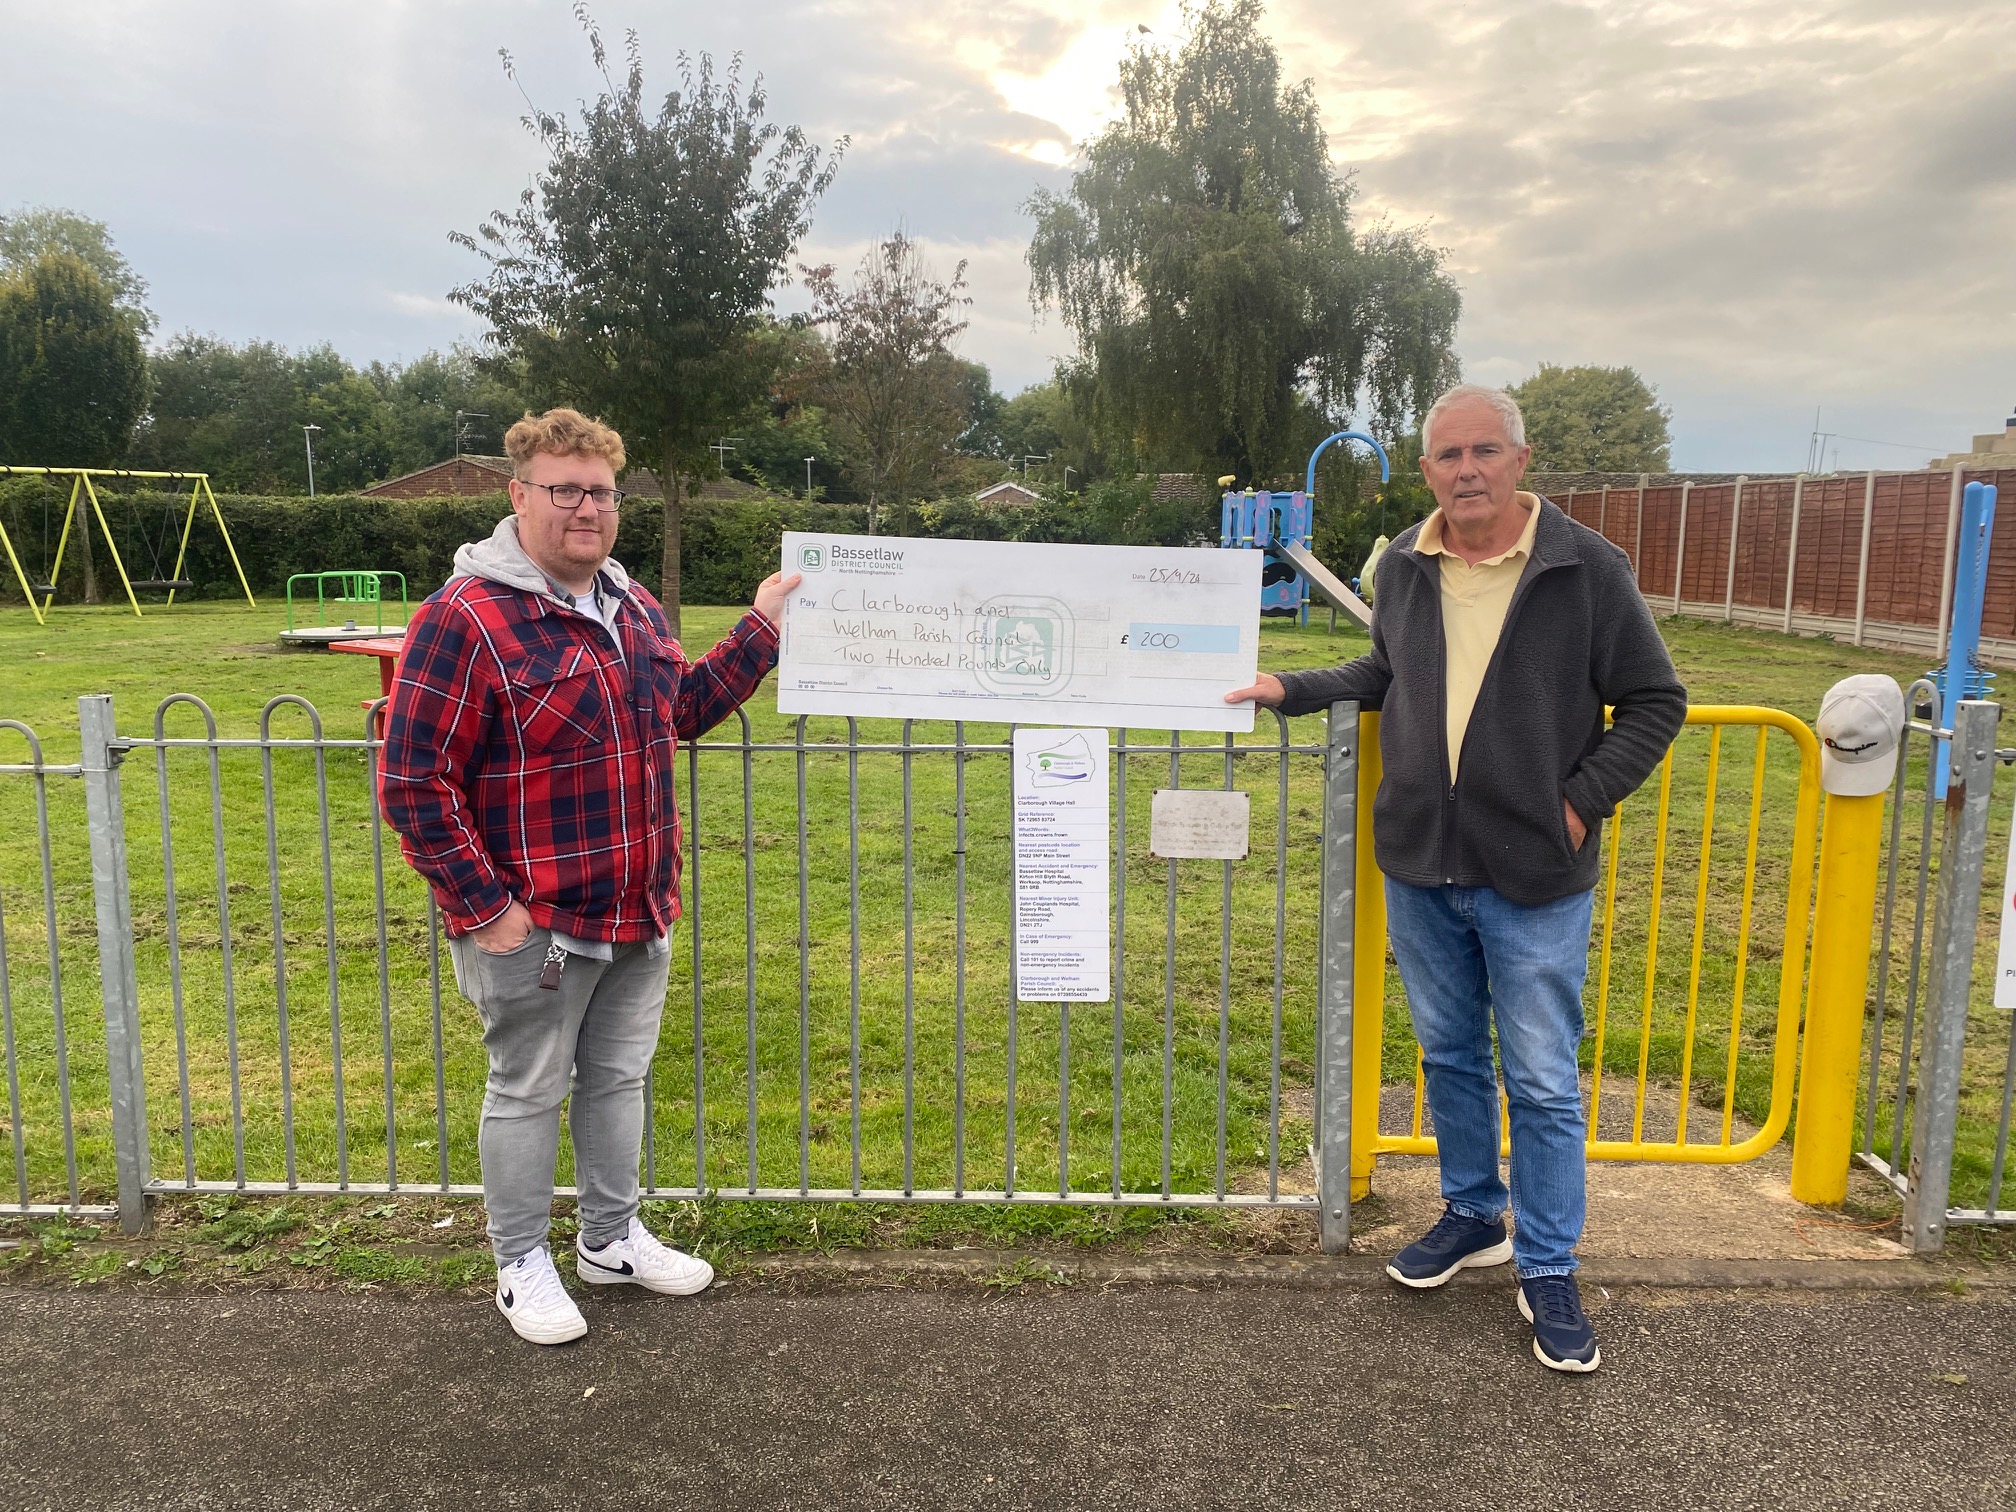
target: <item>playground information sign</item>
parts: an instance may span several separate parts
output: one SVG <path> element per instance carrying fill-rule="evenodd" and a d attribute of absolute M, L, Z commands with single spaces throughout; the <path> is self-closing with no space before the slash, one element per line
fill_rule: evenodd
<path fill-rule="evenodd" d="M 1075 546 L 786 532 L 782 563 L 804 579 L 786 603 L 778 678 L 779 710 L 788 714 L 1111 725 L 1160 730 L 1250 731 L 1254 705 L 1225 705 L 1223 693 L 1256 680 L 1262 553 L 1202 548 Z"/>
<path fill-rule="evenodd" d="M 1109 1001 L 1111 973 L 1108 731 L 1103 729 L 1016 729 L 1013 740 L 1016 998 L 1018 1002 Z"/>

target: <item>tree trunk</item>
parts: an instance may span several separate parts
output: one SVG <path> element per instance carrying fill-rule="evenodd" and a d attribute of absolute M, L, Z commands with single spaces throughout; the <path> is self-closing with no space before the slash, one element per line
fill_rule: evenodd
<path fill-rule="evenodd" d="M 83 602 L 87 605 L 97 605 L 100 601 L 94 563 L 90 525 L 91 511 L 88 497 L 80 497 L 78 501 L 77 519 L 79 530 L 79 549 L 83 570 Z"/>
<path fill-rule="evenodd" d="M 672 635 L 677 639 L 681 633 L 680 597 L 681 593 L 681 532 L 682 520 L 681 479 L 673 450 L 667 446 L 660 476 L 663 499 L 663 524 L 660 598 Z"/>

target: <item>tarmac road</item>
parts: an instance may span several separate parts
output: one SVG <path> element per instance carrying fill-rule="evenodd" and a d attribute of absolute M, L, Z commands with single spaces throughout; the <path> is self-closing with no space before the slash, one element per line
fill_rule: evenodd
<path fill-rule="evenodd" d="M 519 1344 L 485 1299 L 308 1292 L 182 1294 L 0 1288 L 0 1504 L 12 1508 L 1042 1508 L 1116 1512 L 1136 1508 L 2016 1508 L 2016 1297 L 2008 1293 L 1679 1292 L 1644 1288 L 1595 1297 L 1606 1363 L 1594 1377 L 1562 1378 L 1533 1361 L 1505 1279 L 1492 1275 L 1419 1296 L 1385 1288 L 1105 1289 L 846 1288 L 799 1294 L 736 1283 L 694 1300 L 591 1295 L 588 1339 L 554 1351 Z"/>

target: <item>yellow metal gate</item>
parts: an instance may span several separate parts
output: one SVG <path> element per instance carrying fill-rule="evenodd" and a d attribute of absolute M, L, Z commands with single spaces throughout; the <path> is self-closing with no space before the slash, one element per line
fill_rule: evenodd
<path fill-rule="evenodd" d="M 1753 1159 L 1777 1143 L 1792 1119 L 1821 803 L 1818 742 L 1808 725 L 1783 711 L 1754 706 L 1696 706 L 1657 772 L 1609 823 L 1586 998 L 1589 1033 L 1582 1052 L 1589 1104 L 1590 1158 L 1728 1164 Z M 1433 1154 L 1437 1144 L 1425 1120 L 1424 1084 L 1396 975 L 1389 983 L 1384 884 L 1373 856 L 1370 815 L 1380 776 L 1377 714 L 1365 714 L 1360 727 L 1353 1057 L 1353 1193 L 1363 1196 L 1379 1153 Z"/>

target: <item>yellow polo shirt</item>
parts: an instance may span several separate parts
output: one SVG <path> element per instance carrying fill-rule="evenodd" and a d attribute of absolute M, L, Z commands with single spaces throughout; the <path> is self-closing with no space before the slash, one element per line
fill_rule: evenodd
<path fill-rule="evenodd" d="M 1465 733 L 1520 575 L 1532 551 L 1538 517 L 1538 495 L 1520 490 L 1516 500 L 1527 512 L 1524 527 L 1516 543 L 1504 552 L 1472 565 L 1443 545 L 1443 513 L 1438 509 L 1424 522 L 1414 546 L 1417 553 L 1441 556 L 1441 608 L 1445 653 L 1446 735 L 1452 784 L 1455 779 Z"/>

